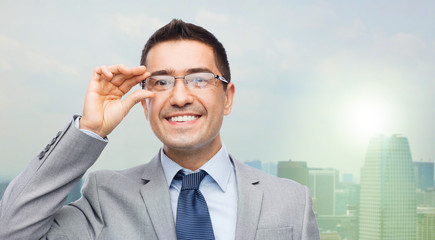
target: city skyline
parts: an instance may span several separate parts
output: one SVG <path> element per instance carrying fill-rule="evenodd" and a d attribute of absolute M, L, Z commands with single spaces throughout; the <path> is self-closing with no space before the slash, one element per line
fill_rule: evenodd
<path fill-rule="evenodd" d="M 322 239 L 374 239 L 395 240 L 400 238 L 421 240 L 432 239 L 435 235 L 435 189 L 434 170 L 435 164 L 430 162 L 418 162 L 412 161 L 408 140 L 403 136 L 394 135 L 389 137 L 379 136 L 372 138 L 368 147 L 364 165 L 361 169 L 362 175 L 362 184 L 354 183 L 352 174 L 342 174 L 343 178 L 339 177 L 340 173 L 335 168 L 310 168 L 306 162 L 296 161 L 280 161 L 276 163 L 264 162 L 257 160 L 244 162 L 247 164 L 258 169 L 280 177 L 291 179 L 305 185 L 310 189 L 313 205 Z M 69 195 L 66 203 L 76 200 L 80 197 L 80 189 L 83 182 L 82 179 Z M 0 199 L 7 183 L 0 181 Z"/>
<path fill-rule="evenodd" d="M 121 63 L 131 66 L 138 64 L 142 47 L 151 33 L 174 18 L 179 18 L 205 27 L 215 34 L 227 49 L 236 91 L 233 112 L 223 121 L 222 138 L 229 152 L 239 161 L 260 160 L 267 162 L 291 160 L 307 162 L 309 166 L 318 168 L 335 167 L 342 173 L 352 173 L 358 180 L 369 138 L 379 132 L 387 136 L 401 134 L 409 139 L 414 160 L 435 161 L 435 125 L 435 113 L 433 109 L 435 82 L 435 34 L 429 25 L 435 18 L 431 11 L 435 6 L 434 1 L 375 1 L 363 2 L 310 1 L 236 2 L 228 1 L 210 2 L 206 1 L 170 2 L 173 7 L 168 8 L 166 3 L 147 4 L 142 1 L 132 1 L 127 4 L 111 1 L 94 0 L 69 2 L 48 1 L 30 2 L 23 5 L 15 1 L 0 2 L 0 70 L 2 86 L 0 90 L 0 152 L 0 176 L 11 178 L 23 170 L 32 157 L 36 156 L 60 129 L 69 122 L 73 114 L 81 114 L 84 96 L 93 68 L 100 65 Z M 109 144 L 91 171 L 99 169 L 124 169 L 149 161 L 162 145 L 151 131 L 140 107 L 135 106 L 124 121 L 109 137 Z"/>
<path fill-rule="evenodd" d="M 248 160 L 244 161 L 244 163 L 273 175 L 278 176 L 278 167 L 279 163 L 290 161 L 290 162 L 303 163 L 307 164 L 307 161 L 299 161 L 292 159 L 288 159 L 272 161 L 264 161 L 257 159 L 253 160 Z M 318 168 L 314 166 L 306 165 L 307 170 L 324 169 L 331 169 L 339 171 L 339 179 L 343 181 L 343 175 L 350 175 L 352 178 L 352 183 L 360 184 L 360 180 L 357 175 L 350 172 L 340 171 L 340 169 L 335 166 L 326 166 L 322 168 Z M 15 176 L 7 175 L 0 175 L 0 183 L 8 182 L 12 180 Z M 430 161 L 432 160 L 427 161 L 423 159 L 412 159 L 412 163 L 435 163 L 435 161 Z M 371 138 L 372 139 L 378 137 L 384 137 L 384 135 L 378 135 Z M 403 136 L 400 134 L 394 134 L 390 136 Z M 277 168 L 273 170 L 270 168 L 275 166 Z M 435 176 L 433 180 L 435 186 Z M 361 168 L 357 170 L 360 171 L 362 167 L 362 165 Z M 308 185 L 307 183 L 303 185 Z M 435 171 L 435 167 L 434 169 L 433 171 Z M 289 178 L 288 176 L 285 177 Z"/>

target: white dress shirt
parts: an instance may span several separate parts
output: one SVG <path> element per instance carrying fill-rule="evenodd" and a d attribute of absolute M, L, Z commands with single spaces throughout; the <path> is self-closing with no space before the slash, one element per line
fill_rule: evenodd
<path fill-rule="evenodd" d="M 236 224 L 237 218 L 237 203 L 238 199 L 236 178 L 235 173 L 235 169 L 229 157 L 229 154 L 223 144 L 218 153 L 205 163 L 201 168 L 196 171 L 204 170 L 208 173 L 204 178 L 200 184 L 199 189 L 206 200 L 216 240 L 222 240 L 235 239 Z M 174 220 L 176 223 L 176 218 L 178 199 L 182 183 L 180 180 L 173 179 L 177 172 L 182 169 L 185 174 L 193 173 L 191 170 L 185 169 L 167 157 L 161 148 L 161 161 L 164 172 L 169 188 Z"/>

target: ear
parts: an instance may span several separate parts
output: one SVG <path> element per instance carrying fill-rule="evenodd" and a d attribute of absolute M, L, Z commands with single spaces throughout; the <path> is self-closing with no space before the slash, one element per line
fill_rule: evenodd
<path fill-rule="evenodd" d="M 141 104 L 144 110 L 144 113 L 147 120 L 149 120 L 148 113 L 148 109 L 147 102 L 148 104 L 148 99 L 144 99 L 146 100 L 141 100 Z"/>
<path fill-rule="evenodd" d="M 234 84 L 230 82 L 229 84 L 228 82 L 227 88 L 225 94 L 224 114 L 224 115 L 228 115 L 230 114 L 232 109 L 233 99 L 235 92 L 235 88 Z"/>

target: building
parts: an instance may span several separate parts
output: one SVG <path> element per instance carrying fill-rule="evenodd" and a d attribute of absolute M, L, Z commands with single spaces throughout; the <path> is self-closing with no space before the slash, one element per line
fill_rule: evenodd
<path fill-rule="evenodd" d="M 416 217 L 415 180 L 412 159 L 409 144 L 407 138 L 395 134 L 391 137 L 379 136 L 371 139 L 367 151 L 364 164 L 361 170 L 360 201 L 359 239 L 362 240 L 372 239 L 377 240 L 416 240 Z"/>
<path fill-rule="evenodd" d="M 337 185 L 335 192 L 335 213 L 336 215 L 340 215 L 347 214 L 349 208 L 353 208 L 359 206 L 360 193 L 359 184 L 355 184 L 344 182 L 342 182 Z"/>
<path fill-rule="evenodd" d="M 338 171 L 334 169 L 323 169 L 318 168 L 314 169 L 309 169 L 309 181 L 308 186 L 310 190 L 312 197 L 317 200 L 317 215 L 335 215 L 335 206 L 336 202 L 335 195 L 336 185 L 338 181 Z"/>
<path fill-rule="evenodd" d="M 342 182 L 345 183 L 354 183 L 354 181 L 353 174 L 348 173 L 344 173 L 342 176 Z"/>
<path fill-rule="evenodd" d="M 435 189 L 431 189 L 426 191 L 422 191 L 421 189 L 417 189 L 416 194 L 416 199 L 417 207 L 431 207 L 435 208 Z"/>
<path fill-rule="evenodd" d="M 416 179 L 416 183 L 417 189 L 423 190 L 424 191 L 429 190 L 434 188 L 434 163 L 432 162 L 414 162 L 415 175 Z"/>
<path fill-rule="evenodd" d="M 321 239 L 327 239 L 325 236 L 332 232 L 338 234 L 341 239 L 352 240 L 358 240 L 358 219 L 357 215 L 339 215 L 333 216 L 316 216 L 317 221 L 319 226 L 319 230 L 321 235 Z"/>
<path fill-rule="evenodd" d="M 244 163 L 259 170 L 262 170 L 262 162 L 259 160 L 253 160 L 251 161 L 245 161 Z"/>
<path fill-rule="evenodd" d="M 334 232 L 328 231 L 330 232 L 321 232 L 320 235 L 320 239 L 325 240 L 342 240 L 342 239 L 339 234 L 338 232 Z"/>
<path fill-rule="evenodd" d="M 417 240 L 434 240 L 435 238 L 435 208 L 430 207 L 426 208 L 421 207 L 417 208 Z"/>
<path fill-rule="evenodd" d="M 278 164 L 277 169 L 277 173 L 278 177 L 284 178 L 291 179 L 303 185 L 308 186 L 308 175 L 309 177 L 307 163 L 305 162 L 288 160 L 290 161 L 279 161 Z"/>
<path fill-rule="evenodd" d="M 277 176 L 277 163 L 275 162 L 266 162 L 262 164 L 263 171 L 264 171 L 269 174 L 275 176 Z"/>

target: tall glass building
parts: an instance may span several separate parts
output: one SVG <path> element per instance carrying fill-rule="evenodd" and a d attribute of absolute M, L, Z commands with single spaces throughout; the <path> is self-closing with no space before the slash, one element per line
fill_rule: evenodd
<path fill-rule="evenodd" d="M 396 135 L 390 137 L 379 136 L 371 139 L 367 151 L 364 165 L 361 170 L 360 213 L 360 217 L 359 240 L 366 240 L 371 239 L 378 240 L 416 240 L 416 202 L 415 197 L 416 191 L 415 184 L 414 171 L 409 144 L 407 138 Z"/>

